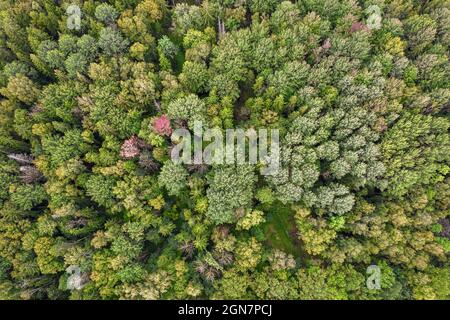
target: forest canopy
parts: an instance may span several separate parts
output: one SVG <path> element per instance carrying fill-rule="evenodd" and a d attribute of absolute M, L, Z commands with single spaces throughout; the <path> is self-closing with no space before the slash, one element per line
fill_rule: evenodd
<path fill-rule="evenodd" d="M 0 299 L 450 299 L 449 131 L 450 73 L 450 0 L 198 0 L 194 1 L 132 0 L 0 0 Z M 177 142 L 171 135 L 177 128 L 191 132 L 196 121 L 222 132 L 228 129 L 278 129 L 280 134 L 280 169 L 273 175 L 260 174 L 265 164 L 184 164 L 171 161 L 171 153 Z M 380 286 L 369 286 L 368 266 L 377 266 L 380 271 Z"/>

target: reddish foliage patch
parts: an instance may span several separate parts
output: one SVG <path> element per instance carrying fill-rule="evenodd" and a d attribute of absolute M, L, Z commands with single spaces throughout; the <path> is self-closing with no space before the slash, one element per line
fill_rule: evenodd
<path fill-rule="evenodd" d="M 135 157 L 139 155 L 140 153 L 140 147 L 141 143 L 138 137 L 134 136 L 132 136 L 132 137 L 124 141 L 124 142 L 121 147 L 120 156 L 126 159 L 130 159 Z"/>
<path fill-rule="evenodd" d="M 170 119 L 165 115 L 163 115 L 153 120 L 153 129 L 157 134 L 162 135 L 170 136 L 172 132 L 172 129 L 170 125 Z"/>
<path fill-rule="evenodd" d="M 351 27 L 350 32 L 353 33 L 359 31 L 364 31 L 368 32 L 370 30 L 364 23 L 360 22 L 354 22 Z"/>

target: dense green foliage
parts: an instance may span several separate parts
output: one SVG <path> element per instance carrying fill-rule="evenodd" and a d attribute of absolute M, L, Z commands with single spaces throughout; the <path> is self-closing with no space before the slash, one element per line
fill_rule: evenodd
<path fill-rule="evenodd" d="M 165 1 L 161 0 L 0 0 L 0 299 L 450 299 L 449 135 L 450 67 L 450 2 L 446 0 L 245 0 Z M 278 174 L 266 177 L 258 172 L 265 164 L 249 165 L 178 164 L 169 159 L 175 143 L 170 136 L 177 127 L 192 131 L 196 120 L 214 128 L 271 128 L 280 130 L 281 159 Z M 381 289 L 368 289 L 366 267 L 375 264 L 381 268 Z M 82 15 L 77 18 L 68 6 L 77 4 Z M 381 20 L 373 16 L 373 5 L 379 8 Z"/>

